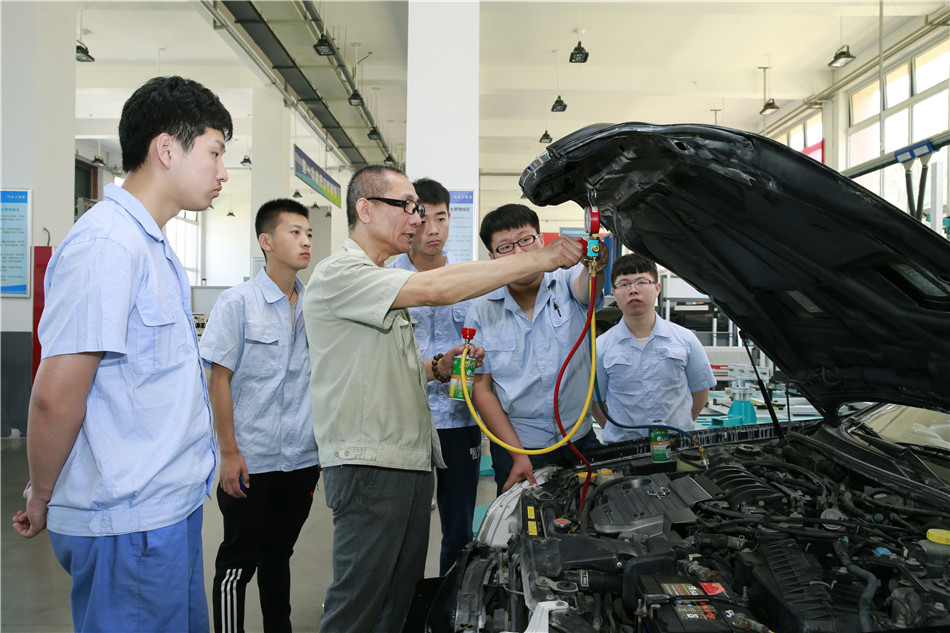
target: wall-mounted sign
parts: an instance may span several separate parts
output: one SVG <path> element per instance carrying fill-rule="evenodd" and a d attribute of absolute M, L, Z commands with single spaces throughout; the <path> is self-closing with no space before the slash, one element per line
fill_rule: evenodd
<path fill-rule="evenodd" d="M 449 211 L 451 215 L 450 227 L 445 249 L 453 255 L 458 262 L 473 261 L 477 258 L 477 245 L 475 241 L 475 226 L 474 191 L 470 190 L 463 191 L 450 191 L 450 198 Z"/>
<path fill-rule="evenodd" d="M 298 147 L 294 144 L 294 163 L 295 175 L 338 207 L 341 207 L 341 186 L 334 180 Z"/>
<path fill-rule="evenodd" d="M 30 244 L 30 230 L 32 194 L 28 189 L 1 189 L 0 194 L 0 295 L 7 297 L 30 297 L 30 273 L 31 269 Z"/>

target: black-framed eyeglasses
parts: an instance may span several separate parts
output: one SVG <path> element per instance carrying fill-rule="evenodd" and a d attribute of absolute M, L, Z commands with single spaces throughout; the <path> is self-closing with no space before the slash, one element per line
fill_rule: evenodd
<path fill-rule="evenodd" d="M 426 210 L 424 206 L 415 201 L 409 200 L 396 199 L 381 197 L 366 197 L 367 200 L 383 202 L 388 205 L 402 208 L 404 212 L 410 215 L 418 213 L 420 218 L 425 218 Z"/>
<path fill-rule="evenodd" d="M 613 290 L 618 290 L 635 289 L 639 291 L 645 290 L 649 286 L 655 285 L 658 282 L 643 280 L 640 280 L 632 282 L 623 281 L 618 283 L 613 286 Z"/>
<path fill-rule="evenodd" d="M 514 242 L 499 244 L 492 252 L 499 254 L 506 254 L 512 252 L 516 245 L 525 248 L 531 245 L 538 239 L 539 235 L 528 235 Z"/>

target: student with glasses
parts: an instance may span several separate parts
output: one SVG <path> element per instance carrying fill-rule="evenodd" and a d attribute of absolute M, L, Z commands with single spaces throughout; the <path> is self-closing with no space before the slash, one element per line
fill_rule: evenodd
<path fill-rule="evenodd" d="M 518 448 L 537 449 L 551 446 L 562 438 L 555 416 L 553 400 L 556 380 L 562 364 L 584 329 L 587 313 L 589 282 L 586 266 L 578 265 L 570 269 L 534 273 L 516 280 L 476 301 L 469 311 L 466 325 L 477 330 L 475 342 L 485 348 L 484 364 L 476 373 L 473 391 L 475 406 L 488 428 L 505 443 Z M 494 261 L 500 261 L 545 247 L 537 214 L 525 205 L 507 204 L 486 215 L 481 225 L 480 236 Z M 492 442 L 490 449 L 498 495 L 525 478 L 534 485 L 533 470 L 563 455 L 572 453 L 567 445 L 549 453 L 531 456 L 509 451 Z M 565 430 L 570 429 L 579 417 L 586 398 L 591 368 L 590 348 L 582 345 L 575 354 L 564 376 L 559 393 L 559 411 Z M 581 452 L 600 444 L 592 430 L 592 421 L 588 416 L 571 440 Z M 597 274 L 595 306 L 602 306 L 604 275 Z M 600 273 L 607 264 L 607 250 L 603 248 L 596 267 Z"/>
<path fill-rule="evenodd" d="M 358 171 L 349 182 L 346 205 L 349 234 L 341 249 L 316 265 L 303 301 L 312 368 L 311 393 L 315 437 L 320 451 L 326 501 L 334 514 L 333 580 L 327 592 L 320 632 L 375 631 L 381 633 L 401 632 L 418 581 L 424 574 L 433 487 L 433 468 L 446 468 L 427 396 L 427 383 L 451 373 L 453 358 L 463 352 L 461 343 L 440 356 L 424 359 L 414 336 L 409 307 L 451 305 L 476 297 L 514 280 L 577 264 L 585 250 L 576 240 L 559 239 L 547 247 L 493 261 L 469 262 L 416 271 L 383 267 L 388 258 L 408 251 L 428 214 L 403 171 L 383 166 L 369 166 Z M 479 359 L 484 351 L 477 347 L 471 357 Z"/>
<path fill-rule="evenodd" d="M 627 425 L 646 425 L 658 420 L 663 424 L 689 431 L 694 428 L 693 422 L 705 406 L 709 393 L 715 382 L 708 359 L 697 337 L 692 331 L 670 322 L 657 315 L 655 305 L 661 288 L 655 263 L 637 254 L 628 254 L 615 260 L 611 273 L 611 281 L 617 305 L 624 317 L 620 322 L 597 339 L 597 361 L 598 383 L 609 415 L 619 423 Z M 606 444 L 646 436 L 646 430 L 625 429 L 610 423 L 595 404 L 594 415 L 604 429 L 602 439 Z"/>

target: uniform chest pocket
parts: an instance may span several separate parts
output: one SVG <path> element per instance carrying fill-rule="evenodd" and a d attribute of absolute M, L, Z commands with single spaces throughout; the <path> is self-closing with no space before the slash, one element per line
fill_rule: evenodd
<path fill-rule="evenodd" d="M 452 305 L 452 315 L 453 321 L 457 324 L 464 324 L 469 307 L 469 302 L 463 302 L 463 303 Z"/>
<path fill-rule="evenodd" d="M 653 371 L 669 380 L 680 378 L 684 375 L 688 360 L 688 352 L 687 348 L 677 345 L 672 345 L 656 350 L 655 354 L 651 354 L 651 366 L 648 370 Z M 647 370 L 647 366 L 643 369 Z"/>
<path fill-rule="evenodd" d="M 602 354 L 602 363 L 608 378 L 609 390 L 627 394 L 637 393 L 641 386 L 643 378 L 640 369 L 640 354 L 637 350 L 611 349 Z M 599 388 L 604 389 L 603 382 Z"/>
<path fill-rule="evenodd" d="M 282 360 L 285 364 L 290 359 L 282 359 L 281 345 L 281 330 L 277 325 L 248 323 L 245 327 L 244 348 L 241 363 L 241 368 L 253 375 L 270 375 L 281 367 Z"/>
<path fill-rule="evenodd" d="M 191 337 L 183 322 L 184 314 L 177 296 L 166 295 L 163 296 L 139 297 L 134 305 L 140 318 L 136 326 L 134 355 L 133 361 L 143 373 L 155 373 L 184 364 L 189 356 Z"/>
<path fill-rule="evenodd" d="M 520 374 L 522 370 L 521 365 L 521 355 L 518 343 L 522 335 L 515 333 L 500 333 L 485 339 L 483 344 L 492 375 L 503 376 L 510 376 Z"/>

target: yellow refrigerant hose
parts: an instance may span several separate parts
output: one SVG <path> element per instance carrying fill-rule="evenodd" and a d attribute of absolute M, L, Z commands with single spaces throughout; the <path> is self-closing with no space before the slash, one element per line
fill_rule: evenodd
<path fill-rule="evenodd" d="M 548 453 L 558 449 L 569 441 L 579 429 L 589 410 L 593 395 L 596 372 L 596 337 L 593 333 L 596 319 L 592 306 L 594 301 L 593 292 L 589 292 L 588 302 L 589 306 L 589 313 L 591 349 L 591 371 L 587 396 L 581 414 L 572 428 L 561 440 L 548 447 L 537 449 L 525 449 L 512 446 L 499 439 L 491 432 L 480 418 L 473 405 L 466 380 L 461 381 L 462 392 L 471 414 L 482 431 L 494 442 L 509 451 L 527 455 L 539 455 Z M 463 368 L 467 357 L 468 346 L 462 352 L 461 362 Z M 595 269 L 591 265 L 591 270 L 596 274 Z"/>

